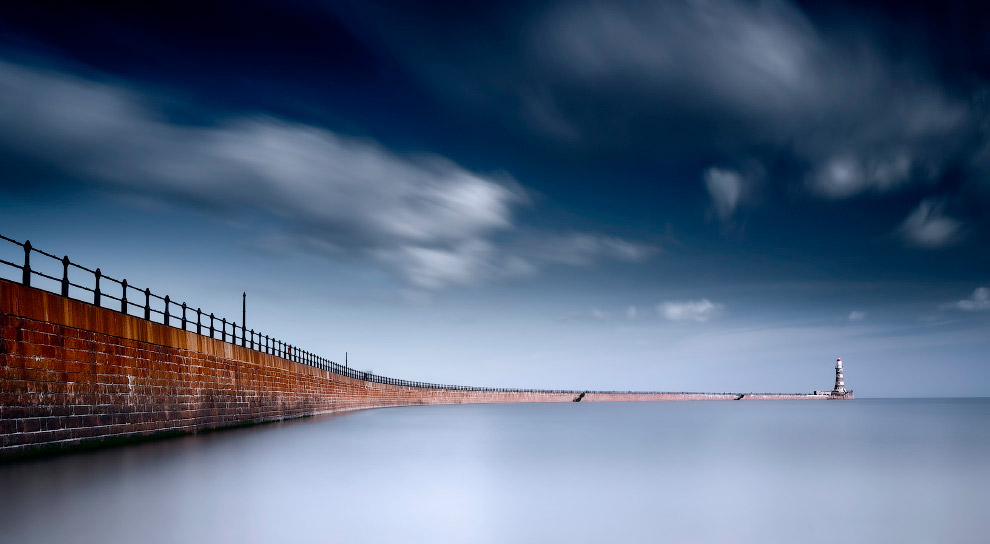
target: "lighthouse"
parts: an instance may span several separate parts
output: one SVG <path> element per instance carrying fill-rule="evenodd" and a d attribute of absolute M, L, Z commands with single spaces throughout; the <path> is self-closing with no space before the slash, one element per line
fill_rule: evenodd
<path fill-rule="evenodd" d="M 835 383 L 833 391 L 834 394 L 846 394 L 846 389 L 844 383 L 842 360 L 841 358 L 837 358 L 836 362 L 835 371 Z"/>

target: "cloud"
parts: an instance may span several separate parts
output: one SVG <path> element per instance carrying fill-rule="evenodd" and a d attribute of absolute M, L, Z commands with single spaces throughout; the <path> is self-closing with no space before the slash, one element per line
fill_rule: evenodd
<path fill-rule="evenodd" d="M 667 301 L 657 305 L 657 311 L 664 318 L 675 321 L 689 321 L 705 322 L 722 314 L 724 307 L 722 304 L 712 302 L 706 298 L 694 301 Z"/>
<path fill-rule="evenodd" d="M 713 202 L 717 215 L 723 222 L 730 219 L 743 194 L 743 186 L 744 182 L 741 175 L 737 172 L 732 170 L 727 170 L 711 167 L 706 170 L 703 175 L 705 186 Z"/>
<path fill-rule="evenodd" d="M 383 261 L 394 265 L 408 282 L 420 287 L 436 289 L 452 285 L 471 285 L 532 275 L 549 266 L 560 265 L 579 267 L 589 266 L 604 260 L 639 262 L 659 253 L 658 248 L 613 237 L 584 233 L 559 234 L 534 231 L 522 231 L 521 239 L 498 246 L 483 240 L 472 240 L 449 247 L 423 247 L 415 246 L 377 251 L 376 256 Z"/>
<path fill-rule="evenodd" d="M 612 315 L 611 313 L 600 309 L 595 308 L 590 311 L 591 316 L 596 319 L 603 320 L 607 320 L 611 319 Z"/>
<path fill-rule="evenodd" d="M 593 150 L 597 153 L 654 157 L 658 148 L 691 164 L 696 159 L 712 162 L 712 154 L 727 160 L 765 150 L 778 159 L 783 154 L 804 172 L 794 177 L 809 194 L 831 200 L 892 191 L 910 184 L 935 180 L 950 162 L 976 155 L 971 136 L 975 122 L 969 96 L 939 82 L 939 74 L 924 51 L 891 51 L 875 36 L 913 26 L 876 29 L 870 18 L 858 17 L 855 9 L 837 9 L 831 18 L 816 22 L 794 2 L 782 0 L 676 0 L 648 2 L 637 0 L 581 0 L 548 4 L 519 17 L 506 10 L 465 32 L 450 29 L 446 18 L 423 18 L 415 30 L 371 10 L 348 10 L 340 16 L 365 29 L 427 89 L 471 113 L 567 147 Z M 705 174 L 716 214 L 726 221 L 746 196 L 738 177 Z"/>
<path fill-rule="evenodd" d="M 714 140 L 731 153 L 755 144 L 783 144 L 811 165 L 810 183 L 813 194 L 842 199 L 867 191 L 888 191 L 909 182 L 916 163 L 936 170 L 948 154 L 943 136 L 964 133 L 970 106 L 963 100 L 955 99 L 924 77 L 921 68 L 886 58 L 864 32 L 827 33 L 816 27 L 798 7 L 783 1 L 748 2 L 735 0 L 675 1 L 665 2 L 572 2 L 550 12 L 541 29 L 546 59 L 570 85 L 578 86 L 591 96 L 609 95 L 615 118 L 637 120 L 647 113 L 662 121 L 679 119 L 686 111 L 700 128 L 699 143 Z M 739 199 L 740 177 L 705 175 L 721 218 L 731 213 Z M 650 101 L 621 96 L 628 89 L 653 97 Z M 678 137 L 690 139 L 695 130 L 678 132 Z"/>
<path fill-rule="evenodd" d="M 765 173 L 761 165 L 753 161 L 749 161 L 744 170 L 714 167 L 710 167 L 704 171 L 702 178 L 711 199 L 714 211 L 720 220 L 725 224 L 730 221 L 738 206 L 744 202 L 751 199 L 756 185 L 762 181 Z"/>
<path fill-rule="evenodd" d="M 848 321 L 861 321 L 865 319 L 867 315 L 866 311 L 853 310 L 847 317 Z"/>
<path fill-rule="evenodd" d="M 215 124 L 190 124 L 171 121 L 158 107 L 164 98 L 117 83 L 95 81 L 62 73 L 0 61 L 0 144 L 6 152 L 62 172 L 67 178 L 97 184 L 108 190 L 148 195 L 220 214 L 274 219 L 298 243 L 330 253 L 352 253 L 368 256 L 394 268 L 400 276 L 416 286 L 435 289 L 533 273 L 545 264 L 586 265 L 599 259 L 640 260 L 650 252 L 647 247 L 620 239 L 585 233 L 559 235 L 543 256 L 514 256 L 492 240 L 498 234 L 513 234 L 518 228 L 513 214 L 527 201 L 525 192 L 509 175 L 475 173 L 436 155 L 400 155 L 371 140 L 346 136 L 326 129 L 265 116 L 229 117 Z"/>
<path fill-rule="evenodd" d="M 630 262 L 640 262 L 660 252 L 658 247 L 628 241 L 620 238 L 586 233 L 573 232 L 562 234 L 547 234 L 531 236 L 514 247 L 508 249 L 528 261 L 549 264 L 562 264 L 574 266 L 586 266 L 603 259 L 609 259 Z"/>
<path fill-rule="evenodd" d="M 925 199 L 908 216 L 898 228 L 898 232 L 908 245 L 930 249 L 944 247 L 952 244 L 960 240 L 962 223 L 944 214 L 945 201 L 933 199 Z"/>
<path fill-rule="evenodd" d="M 625 315 L 628 320 L 634 320 L 638 318 L 639 312 L 636 306 L 631 305 L 626 308 Z"/>
<path fill-rule="evenodd" d="M 54 165 L 66 173 L 120 188 L 159 195 L 222 210 L 262 209 L 341 244 L 393 245 L 401 243 L 459 242 L 512 226 L 512 208 L 524 199 L 511 178 L 476 174 L 437 156 L 401 157 L 374 142 L 346 137 L 323 129 L 262 116 L 229 120 L 215 127 L 171 123 L 148 106 L 154 99 L 134 90 L 0 62 L 0 135 L 6 148 Z"/>
<path fill-rule="evenodd" d="M 686 91 L 683 99 L 727 103 L 737 110 L 777 111 L 783 105 L 794 109 L 796 96 L 817 92 L 820 82 L 808 68 L 821 59 L 821 44 L 812 27 L 799 11 L 782 2 L 742 2 L 718 0 L 699 2 L 676 1 L 666 2 L 569 2 L 548 13 L 540 30 L 546 32 L 547 58 L 560 62 L 564 74 L 589 85 L 598 85 L 608 80 L 646 85 L 670 98 L 677 90 Z"/>
<path fill-rule="evenodd" d="M 884 158 L 874 157 L 865 162 L 857 158 L 847 155 L 833 157 L 817 167 L 810 178 L 811 188 L 815 193 L 828 198 L 837 199 L 844 198 L 868 191 L 885 192 L 909 182 L 912 168 L 912 159 L 908 153 L 903 151 Z"/>
<path fill-rule="evenodd" d="M 492 244 L 482 240 L 471 240 L 449 247 L 426 247 L 411 245 L 378 251 L 377 255 L 382 261 L 393 265 L 407 281 L 416 286 L 428 289 L 436 289 L 456 285 L 473 285 L 495 279 L 526 275 L 536 271 L 530 265 L 521 262 L 505 264 L 500 261 L 498 252 Z"/>
<path fill-rule="evenodd" d="M 947 309 L 953 309 L 965 311 L 979 311 L 990 310 L 990 288 L 984 287 L 980 287 L 975 289 L 971 296 L 968 298 L 944 305 L 943 307 Z"/>

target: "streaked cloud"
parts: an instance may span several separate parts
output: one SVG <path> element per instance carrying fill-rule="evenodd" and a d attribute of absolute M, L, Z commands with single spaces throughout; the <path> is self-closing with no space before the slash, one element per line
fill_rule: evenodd
<path fill-rule="evenodd" d="M 865 311 L 855 310 L 851 311 L 847 317 L 848 321 L 854 322 L 863 320 L 867 317 L 867 313 Z"/>
<path fill-rule="evenodd" d="M 815 193 L 828 198 L 836 199 L 850 197 L 867 191 L 884 192 L 905 184 L 911 180 L 912 160 L 908 152 L 900 152 L 884 158 L 873 157 L 866 161 L 847 155 L 833 157 L 817 168 L 810 178 L 812 189 Z"/>
<path fill-rule="evenodd" d="M 614 237 L 588 233 L 544 233 L 514 242 L 510 236 L 519 229 L 514 213 L 528 201 L 525 190 L 506 173 L 475 173 L 441 156 L 399 154 L 372 140 L 343 135 L 327 129 L 268 116 L 227 117 L 215 123 L 191 124 L 172 121 L 156 106 L 165 98 L 118 82 L 88 79 L 60 72 L 0 61 L 0 144 L 7 151 L 57 170 L 79 183 L 96 184 L 106 190 L 146 195 L 228 216 L 269 218 L 282 226 L 289 238 L 331 254 L 356 253 L 392 267 L 401 278 L 418 287 L 434 289 L 528 275 L 549 264 L 585 266 L 602 259 L 638 262 L 655 252 L 651 247 Z M 540 249 L 530 254 L 527 245 L 532 238 Z M 510 240 L 494 241 L 499 233 Z"/>
<path fill-rule="evenodd" d="M 657 310 L 661 317 L 674 321 L 690 321 L 705 322 L 717 317 L 723 313 L 724 307 L 722 304 L 713 302 L 706 298 L 699 299 L 701 300 L 687 301 L 669 301 L 663 302 L 657 305 Z"/>
<path fill-rule="evenodd" d="M 925 199 L 908 216 L 899 227 L 898 231 L 906 243 L 913 246 L 930 249 L 938 248 L 950 245 L 957 242 L 961 236 L 962 222 L 944 214 L 945 202 L 937 199 Z"/>
<path fill-rule="evenodd" d="M 509 250 L 528 261 L 549 264 L 562 264 L 574 266 L 587 266 L 603 259 L 607 259 L 631 262 L 642 261 L 659 253 L 660 249 L 655 246 L 629 241 L 621 238 L 580 232 L 562 233 L 531 233 Z"/>
<path fill-rule="evenodd" d="M 749 2 L 736 0 L 676 1 L 664 2 L 570 2 L 548 12 L 543 23 L 537 56 L 556 68 L 568 84 L 596 97 L 596 108 L 605 94 L 612 99 L 613 117 L 637 122 L 647 113 L 660 120 L 684 109 L 707 127 L 697 134 L 717 138 L 718 145 L 736 152 L 749 144 L 786 144 L 812 167 L 812 186 L 815 193 L 832 198 L 848 197 L 867 190 L 886 191 L 909 181 L 913 165 L 922 161 L 929 168 L 939 168 L 947 145 L 938 139 L 966 128 L 969 105 L 924 79 L 918 68 L 905 66 L 885 56 L 864 32 L 827 33 L 816 27 L 803 11 L 789 1 Z M 732 208 L 731 184 L 722 179 L 722 215 Z M 631 100 L 619 88 L 651 93 L 653 100 Z M 581 125 L 581 112 L 572 112 L 571 125 Z"/>
<path fill-rule="evenodd" d="M 720 219 L 724 222 L 731 218 L 743 194 L 744 188 L 744 181 L 739 172 L 733 170 L 711 167 L 704 172 L 703 179 L 707 190 L 712 200 L 715 211 Z"/>
<path fill-rule="evenodd" d="M 964 299 L 944 305 L 943 307 L 947 309 L 953 309 L 965 311 L 979 311 L 990 310 L 990 288 L 984 287 L 977 287 L 969 298 Z"/>
<path fill-rule="evenodd" d="M 703 172 L 702 177 L 706 189 L 712 201 L 712 209 L 722 223 L 730 223 L 737 209 L 741 205 L 754 199 L 754 194 L 758 185 L 762 183 L 765 176 L 764 168 L 755 160 L 744 161 L 743 168 L 732 168 L 710 167 Z"/>

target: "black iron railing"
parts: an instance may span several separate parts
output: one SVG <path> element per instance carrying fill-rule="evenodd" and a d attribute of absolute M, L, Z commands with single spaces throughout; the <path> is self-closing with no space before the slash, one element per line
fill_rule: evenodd
<path fill-rule="evenodd" d="M 0 258 L 0 263 L 21 271 L 21 284 L 31 287 L 33 277 L 45 278 L 58 286 L 58 290 L 44 289 L 83 302 L 91 302 L 78 297 L 70 297 L 71 287 L 88 294 L 93 305 L 114 309 L 126 314 L 198 334 L 344 376 L 373 383 L 422 388 L 499 392 L 579 393 L 618 394 L 647 394 L 660 392 L 634 391 L 602 391 L 543 389 L 495 388 L 430 383 L 392 378 L 354 369 L 308 351 L 238 323 L 205 311 L 184 302 L 178 303 L 168 295 L 162 296 L 129 284 L 126 279 L 117 279 L 103 273 L 100 268 L 93 269 L 71 262 L 68 256 L 60 257 L 33 247 L 30 241 L 21 242 L 0 234 L 0 239 L 23 248 L 23 264 Z M 31 265 L 33 253 L 61 263 L 62 277 L 53 276 Z M 91 287 L 76 279 L 79 271 L 91 275 L 94 280 Z M 718 393 L 665 392 L 669 394 L 714 394 Z M 104 288 L 113 283 L 112 294 Z"/>

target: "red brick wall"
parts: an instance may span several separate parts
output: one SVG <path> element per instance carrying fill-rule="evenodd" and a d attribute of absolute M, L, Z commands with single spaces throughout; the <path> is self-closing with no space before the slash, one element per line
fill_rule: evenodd
<path fill-rule="evenodd" d="M 360 381 L 217 340 L 5 281 L 0 279 L 0 457 L 45 447 L 60 448 L 104 440 L 171 432 L 191 432 L 249 422 L 260 422 L 347 410 L 398 405 L 516 402 L 572 402 L 575 393 L 494 392 L 412 388 Z M 587 393 L 581 402 L 608 401 L 710 400 L 735 399 L 737 395 L 717 394 L 641 393 L 627 394 Z"/>
<path fill-rule="evenodd" d="M 189 432 L 249 422 L 262 422 L 338 411 L 385 406 L 479 402 L 537 402 L 572 401 L 574 394 L 486 392 L 412 388 L 363 382 L 216 340 L 0 280 L 0 456 L 46 446 L 72 446 L 87 442 L 172 431 Z"/>

